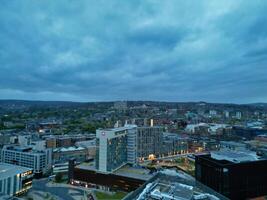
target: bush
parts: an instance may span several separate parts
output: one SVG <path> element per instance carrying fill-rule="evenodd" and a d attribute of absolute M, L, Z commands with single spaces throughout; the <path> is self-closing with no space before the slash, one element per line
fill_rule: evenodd
<path fill-rule="evenodd" d="M 61 173 L 57 173 L 55 177 L 55 182 L 59 183 L 60 182 L 63 180 L 63 174 Z"/>

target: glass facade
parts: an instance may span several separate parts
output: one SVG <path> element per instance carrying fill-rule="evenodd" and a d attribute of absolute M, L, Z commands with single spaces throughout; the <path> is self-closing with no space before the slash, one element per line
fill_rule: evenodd
<path fill-rule="evenodd" d="M 119 167 L 123 164 L 127 162 L 127 136 L 125 135 L 122 136 L 110 139 L 107 142 L 107 171 L 111 171 Z"/>

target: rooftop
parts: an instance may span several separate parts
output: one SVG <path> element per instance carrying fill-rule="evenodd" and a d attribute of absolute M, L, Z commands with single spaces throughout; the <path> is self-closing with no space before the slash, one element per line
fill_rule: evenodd
<path fill-rule="evenodd" d="M 22 173 L 32 170 L 32 169 L 24 167 L 23 167 L 16 165 L 8 164 L 4 163 L 0 163 L 0 177 L 3 178 L 16 175 Z"/>
<path fill-rule="evenodd" d="M 143 180 L 149 180 L 152 176 L 153 178 L 153 174 L 148 173 L 150 172 L 150 171 L 146 169 L 139 167 L 131 167 L 127 165 L 125 165 L 115 171 L 113 173 L 117 175 L 124 176 L 124 177 L 137 178 Z"/>
<path fill-rule="evenodd" d="M 128 200 L 156 200 L 160 199 L 169 200 L 195 200 L 199 199 L 204 200 L 224 200 L 228 199 L 213 190 L 207 187 L 200 183 L 196 184 L 196 182 L 194 178 L 188 175 L 181 171 L 167 169 L 160 172 L 155 176 L 149 180 L 142 186 L 132 193 L 128 195 L 125 199 Z"/>
<path fill-rule="evenodd" d="M 246 162 L 259 160 L 259 158 L 256 154 L 256 152 L 248 151 L 244 152 L 230 151 L 213 151 L 215 152 L 211 152 L 211 158 L 215 159 L 216 160 L 225 160 L 236 163 Z"/>

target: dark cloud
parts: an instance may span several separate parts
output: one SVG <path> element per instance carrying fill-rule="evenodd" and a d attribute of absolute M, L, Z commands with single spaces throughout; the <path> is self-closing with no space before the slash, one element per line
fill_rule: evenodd
<path fill-rule="evenodd" d="M 266 49 L 267 39 L 266 15 L 267 3 L 259 0 L 251 1 L 169 1 L 74 1 L 37 1 L 3 1 L 0 10 L 0 98 L 10 98 L 58 100 L 92 101 L 125 99 L 132 100 L 203 101 L 222 102 L 235 102 L 239 103 L 265 101 L 267 97 L 267 53 Z"/>

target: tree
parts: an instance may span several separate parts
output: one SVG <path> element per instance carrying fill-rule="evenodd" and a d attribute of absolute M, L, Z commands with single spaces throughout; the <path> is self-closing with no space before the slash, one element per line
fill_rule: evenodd
<path fill-rule="evenodd" d="M 57 173 L 55 177 L 55 182 L 57 182 L 57 183 L 61 182 L 63 178 L 63 174 L 61 173 Z"/>

